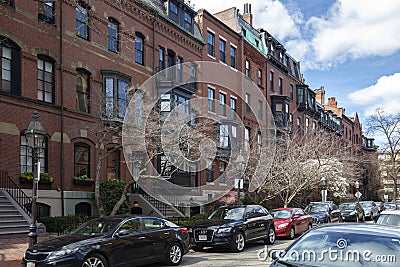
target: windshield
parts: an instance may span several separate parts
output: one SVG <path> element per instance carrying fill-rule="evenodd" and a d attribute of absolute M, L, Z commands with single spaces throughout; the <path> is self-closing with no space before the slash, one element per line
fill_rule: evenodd
<path fill-rule="evenodd" d="M 85 235 L 89 236 L 104 235 L 110 234 L 118 225 L 121 221 L 121 219 L 96 219 L 87 222 L 81 225 L 70 233 L 72 235 Z"/>
<path fill-rule="evenodd" d="M 283 256 L 279 261 L 285 263 L 304 266 L 345 267 L 350 266 L 354 267 L 369 266 L 394 266 L 393 263 L 400 258 L 400 239 L 396 238 L 369 234 L 361 234 L 333 232 L 313 231 L 300 238 Z M 385 261 L 378 262 L 384 257 Z M 374 265 L 370 264 L 374 261 Z"/>
<path fill-rule="evenodd" d="M 353 203 L 343 203 L 345 204 L 340 204 L 339 207 L 340 210 L 354 210 L 355 208 L 355 204 Z"/>
<path fill-rule="evenodd" d="M 368 202 L 363 202 L 361 203 L 363 208 L 371 208 L 372 207 L 372 203 Z"/>
<path fill-rule="evenodd" d="M 222 220 L 220 219 L 227 220 L 239 220 L 243 219 L 244 215 L 245 209 L 244 207 L 239 207 L 235 208 L 224 208 L 218 209 L 211 214 L 208 218 L 210 220 Z"/>
<path fill-rule="evenodd" d="M 308 213 L 313 213 L 324 212 L 328 212 L 328 205 L 326 204 L 314 204 L 307 206 L 307 207 L 305 211 Z"/>
<path fill-rule="evenodd" d="M 273 210 L 272 209 L 271 214 L 274 218 L 290 218 L 292 213 L 292 211 L 290 210 Z"/>
<path fill-rule="evenodd" d="M 396 215 L 397 214 L 381 214 L 378 218 L 378 219 L 376 223 L 379 224 L 385 224 L 389 225 L 400 226 L 400 214 Z"/>

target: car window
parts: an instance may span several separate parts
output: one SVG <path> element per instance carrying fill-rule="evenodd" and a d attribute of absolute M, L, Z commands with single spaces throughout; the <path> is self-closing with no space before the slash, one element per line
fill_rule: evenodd
<path fill-rule="evenodd" d="M 339 209 L 337 205 L 333 204 L 332 206 L 334 211 L 335 210 Z"/>
<path fill-rule="evenodd" d="M 135 233 L 140 231 L 141 230 L 140 219 L 138 218 L 133 219 L 129 220 L 122 225 L 119 230 L 127 230 L 131 233 Z"/>
<path fill-rule="evenodd" d="M 144 229 L 146 230 L 157 229 L 165 228 L 165 224 L 164 220 L 163 220 L 159 218 L 143 218 Z"/>
<path fill-rule="evenodd" d="M 70 233 L 70 234 L 75 235 L 88 235 L 92 236 L 97 235 L 105 235 L 111 233 L 118 225 L 121 221 L 120 219 L 94 219 L 96 220 L 91 220 L 81 225 Z"/>
<path fill-rule="evenodd" d="M 297 209 L 295 214 L 299 214 L 300 216 L 304 216 L 305 214 L 303 210 L 299 209 Z"/>
<path fill-rule="evenodd" d="M 221 208 L 214 211 L 208 218 L 210 220 L 238 220 L 243 219 L 245 208 L 243 207 L 238 207 L 236 208 Z"/>
<path fill-rule="evenodd" d="M 265 216 L 267 215 L 262 207 L 258 206 L 254 207 L 254 217 L 258 217 Z"/>
<path fill-rule="evenodd" d="M 389 225 L 400 226 L 400 215 L 390 214 L 381 214 L 378 218 L 378 219 L 376 223 L 379 224 L 385 224 Z"/>
<path fill-rule="evenodd" d="M 272 210 L 271 213 L 274 218 L 290 218 L 292 213 L 292 211 L 290 210 Z"/>

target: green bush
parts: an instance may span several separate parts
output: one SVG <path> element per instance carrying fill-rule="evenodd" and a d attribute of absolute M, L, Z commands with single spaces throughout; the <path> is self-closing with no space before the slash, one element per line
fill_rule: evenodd
<path fill-rule="evenodd" d="M 65 234 L 76 228 L 79 225 L 91 219 L 93 217 L 85 216 L 57 216 L 55 217 L 44 217 L 39 219 L 39 222 L 43 223 L 46 227 L 46 231 L 48 232 L 59 233 Z"/>
<path fill-rule="evenodd" d="M 52 183 L 54 182 L 54 178 L 50 175 L 47 173 L 40 173 L 40 181 L 46 181 Z M 21 174 L 20 177 L 25 179 L 29 181 L 32 180 L 33 180 L 33 172 L 25 172 Z"/>
<path fill-rule="evenodd" d="M 168 218 L 168 220 L 180 226 L 185 227 L 189 227 L 197 223 L 205 220 L 208 216 L 208 214 L 198 214 L 190 218 Z"/>
<path fill-rule="evenodd" d="M 111 179 L 109 180 L 101 183 L 100 186 L 100 199 L 102 203 L 105 213 L 105 214 L 109 215 L 112 211 L 116 203 L 118 202 L 122 195 L 124 187 L 125 184 L 121 181 L 116 179 Z M 129 199 L 127 198 L 123 204 L 121 206 L 117 212 L 117 214 L 125 214 L 130 212 L 129 206 L 130 207 Z"/>

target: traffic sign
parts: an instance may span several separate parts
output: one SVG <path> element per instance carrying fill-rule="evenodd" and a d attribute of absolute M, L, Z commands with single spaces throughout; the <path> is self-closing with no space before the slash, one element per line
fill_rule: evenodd
<path fill-rule="evenodd" d="M 362 195 L 362 193 L 358 191 L 355 193 L 355 197 L 359 199 Z"/>

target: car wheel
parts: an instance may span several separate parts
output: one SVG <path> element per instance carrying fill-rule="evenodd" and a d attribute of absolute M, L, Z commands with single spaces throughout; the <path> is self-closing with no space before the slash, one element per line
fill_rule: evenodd
<path fill-rule="evenodd" d="M 203 247 L 202 246 L 198 246 L 196 245 L 192 247 L 192 250 L 196 252 L 199 252 L 203 251 Z"/>
<path fill-rule="evenodd" d="M 272 226 L 269 230 L 268 234 L 268 238 L 264 240 L 264 243 L 270 245 L 274 244 L 276 237 L 275 229 Z"/>
<path fill-rule="evenodd" d="M 180 245 L 176 243 L 173 243 L 168 247 L 166 257 L 166 264 L 169 265 L 175 266 L 180 264 L 181 260 L 182 262 L 183 253 L 182 249 Z"/>
<path fill-rule="evenodd" d="M 95 253 L 90 255 L 86 258 L 82 264 L 82 267 L 106 267 L 108 266 L 108 262 L 107 261 L 102 255 Z"/>
<path fill-rule="evenodd" d="M 295 237 L 295 230 L 292 226 L 290 229 L 289 236 L 290 239 L 294 239 Z"/>
<path fill-rule="evenodd" d="M 238 232 L 234 235 L 233 239 L 233 243 L 231 249 L 234 252 L 240 252 L 244 250 L 245 242 L 245 238 L 242 232 Z"/>

